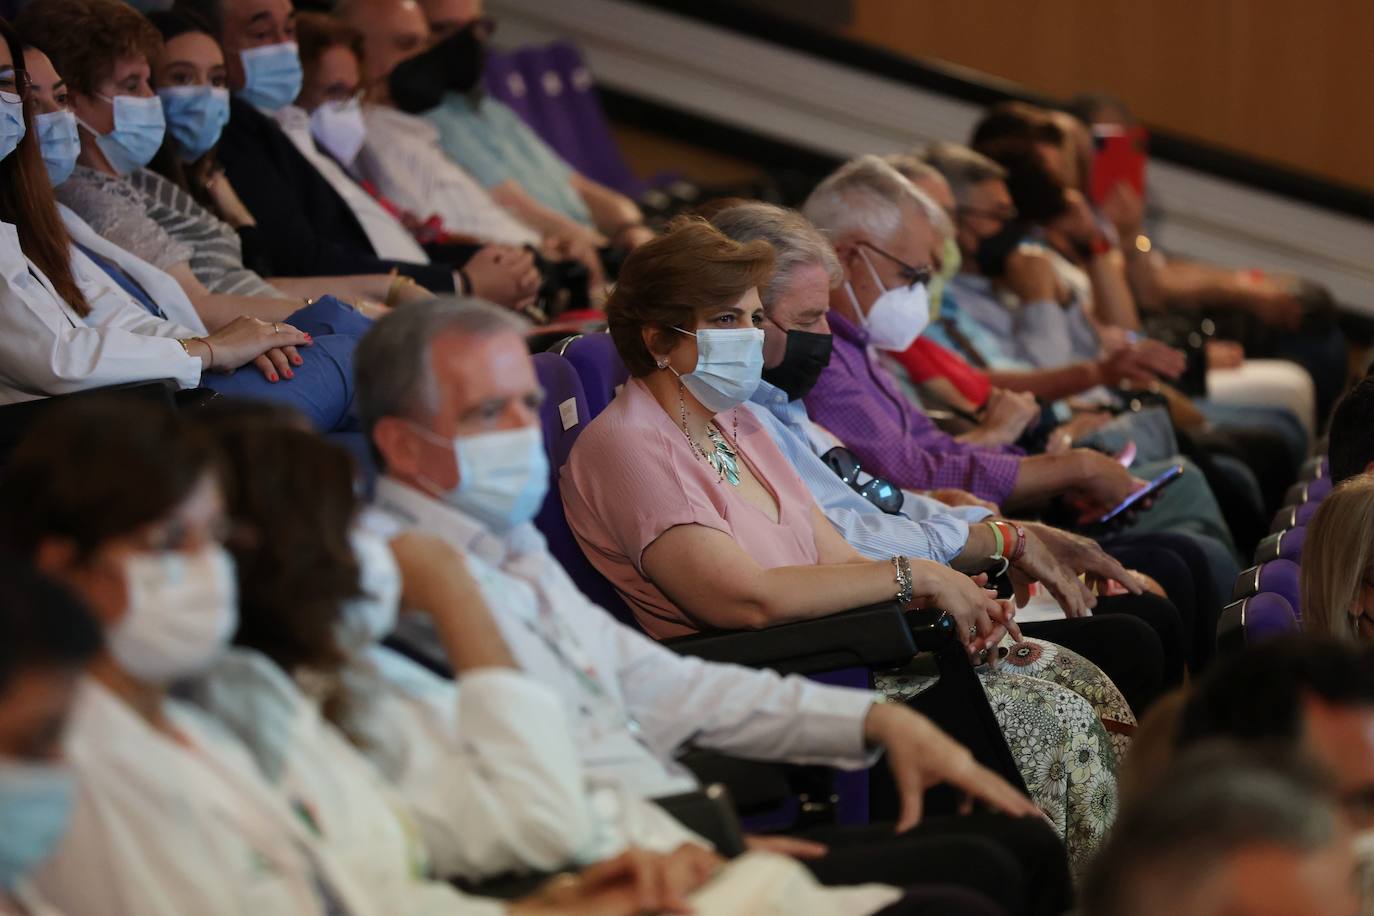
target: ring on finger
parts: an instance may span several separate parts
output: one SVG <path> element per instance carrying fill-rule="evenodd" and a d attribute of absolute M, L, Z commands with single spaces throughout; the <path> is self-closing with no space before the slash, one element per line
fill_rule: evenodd
<path fill-rule="evenodd" d="M 274 334 L 280 333 L 280 326 L 278 322 L 273 322 L 272 326 Z"/>

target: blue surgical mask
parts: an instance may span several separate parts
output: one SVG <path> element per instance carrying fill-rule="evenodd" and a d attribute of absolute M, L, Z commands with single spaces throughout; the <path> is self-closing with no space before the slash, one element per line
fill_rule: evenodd
<path fill-rule="evenodd" d="M 84 122 L 79 122 L 95 136 L 97 145 L 111 166 L 119 175 L 129 175 L 143 167 L 151 160 L 163 143 L 166 127 L 161 101 L 155 96 L 118 95 L 112 98 L 97 95 L 112 104 L 114 116 L 114 128 L 109 133 L 100 134 Z"/>
<path fill-rule="evenodd" d="M 549 466 L 539 426 L 531 426 L 455 438 L 451 441 L 460 481 L 455 489 L 445 491 L 430 482 L 429 488 L 437 497 L 456 509 L 481 521 L 496 533 L 503 533 L 533 518 L 543 504 L 549 485 Z M 431 440 L 441 441 L 435 433 L 417 425 L 416 429 Z"/>
<path fill-rule="evenodd" d="M 159 89 L 158 94 L 163 107 L 168 129 L 178 148 L 179 157 L 186 162 L 195 162 L 216 144 L 229 117 L 229 95 L 226 89 L 207 86 L 179 86 Z"/>
<path fill-rule="evenodd" d="M 0 853 L 0 888 L 11 891 L 51 855 L 67 829 L 75 803 L 76 793 L 74 778 L 68 769 L 59 765 L 0 761 Z"/>
<path fill-rule="evenodd" d="M 705 329 L 694 333 L 675 327 L 679 332 L 697 338 L 697 365 L 691 373 L 679 375 L 681 382 L 699 403 L 714 414 L 737 407 L 750 398 L 760 383 L 763 367 L 763 330 L 756 328 L 724 329 Z"/>
<path fill-rule="evenodd" d="M 0 98 L 0 160 L 6 158 L 15 150 L 23 138 L 26 131 L 23 115 L 23 101 L 12 101 Z"/>
<path fill-rule="evenodd" d="M 35 121 L 42 157 L 53 187 L 61 185 L 71 175 L 80 152 L 80 142 L 75 115 L 71 111 L 61 110 L 37 115 Z"/>
<path fill-rule="evenodd" d="M 250 48 L 239 53 L 245 74 L 245 86 L 238 91 L 239 96 L 256 107 L 273 113 L 292 103 L 299 94 L 303 84 L 303 72 L 297 45 L 294 41 Z"/>

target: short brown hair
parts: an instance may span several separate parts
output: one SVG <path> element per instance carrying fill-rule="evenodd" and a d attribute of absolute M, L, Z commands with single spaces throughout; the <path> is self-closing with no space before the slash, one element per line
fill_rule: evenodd
<path fill-rule="evenodd" d="M 620 356 L 632 376 L 641 377 L 656 370 L 655 360 L 643 341 L 642 329 L 649 326 L 666 332 L 675 326 L 691 326 L 697 310 L 732 304 L 750 289 L 759 287 L 767 281 L 773 266 L 773 249 L 766 241 L 736 242 L 699 217 L 685 217 L 674 221 L 664 234 L 634 250 L 622 265 L 617 284 L 606 304 L 609 329 Z"/>
<path fill-rule="evenodd" d="M 310 70 L 315 66 L 323 53 L 331 48 L 339 46 L 347 47 L 361 64 L 363 57 L 364 37 L 362 32 L 335 16 L 326 13 L 305 11 L 297 13 L 294 18 L 296 29 L 296 39 L 303 69 Z"/>
<path fill-rule="evenodd" d="M 142 56 L 151 64 L 161 51 L 162 41 L 158 30 L 137 11 L 119 0 L 35 0 L 19 14 L 15 22 L 24 41 L 47 54 L 68 86 L 86 96 L 94 94 L 97 86 L 112 73 L 115 62 L 125 57 Z"/>

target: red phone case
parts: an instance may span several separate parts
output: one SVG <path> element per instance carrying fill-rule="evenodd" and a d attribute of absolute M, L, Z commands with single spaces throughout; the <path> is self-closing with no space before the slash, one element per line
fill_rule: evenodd
<path fill-rule="evenodd" d="M 1101 205 L 1117 184 L 1125 183 L 1132 187 L 1139 196 L 1144 197 L 1145 185 L 1145 169 L 1148 156 L 1146 131 L 1138 126 L 1127 129 L 1098 129 L 1094 131 L 1095 154 L 1090 177 L 1090 194 L 1095 204 Z"/>

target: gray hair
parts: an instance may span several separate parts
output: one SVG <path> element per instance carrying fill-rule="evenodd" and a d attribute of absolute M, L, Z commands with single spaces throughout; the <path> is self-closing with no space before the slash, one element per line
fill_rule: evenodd
<path fill-rule="evenodd" d="M 1083 916 L 1142 916 L 1163 911 L 1160 906 L 1180 903 L 1178 897 L 1209 874 L 1214 873 L 1227 857 L 1246 848 L 1268 845 L 1301 852 L 1316 852 L 1332 842 L 1340 828 L 1340 816 L 1332 789 L 1312 764 L 1284 753 L 1217 742 L 1185 754 L 1138 803 L 1122 812 L 1083 885 Z"/>
<path fill-rule="evenodd" d="M 404 305 L 376 322 L 357 346 L 354 357 L 355 391 L 355 409 L 370 436 L 377 421 L 389 416 L 426 419 L 438 409 L 438 392 L 431 365 L 429 346 L 435 336 L 446 333 L 458 333 L 478 337 L 487 337 L 506 332 L 523 335 L 527 326 L 523 319 L 506 310 L 475 298 L 443 297 L 423 302 Z"/>
<path fill-rule="evenodd" d="M 924 179 L 943 179 L 940 171 L 926 162 L 915 152 L 908 153 L 895 153 L 886 155 L 882 158 L 895 169 L 901 175 L 914 183 Z"/>
<path fill-rule="evenodd" d="M 879 156 L 866 155 L 847 162 L 826 178 L 813 190 L 801 210 L 811 223 L 828 235 L 832 243 L 849 235 L 863 233 L 882 241 L 893 238 L 902 228 L 904 205 L 913 206 L 938 232 L 945 233 L 949 229 L 947 216 L 933 200 Z"/>
<path fill-rule="evenodd" d="M 949 184 L 956 201 L 965 203 L 974 187 L 989 180 L 1006 180 L 1007 170 L 991 159 L 968 147 L 959 144 L 943 142 L 930 145 L 926 148 L 922 157 L 926 163 L 940 172 Z"/>
<path fill-rule="evenodd" d="M 819 266 L 827 273 L 832 288 L 843 282 L 844 274 L 833 248 L 823 235 L 800 212 L 761 202 L 747 202 L 720 210 L 711 220 L 712 224 L 725 235 L 737 242 L 746 243 L 760 239 L 768 242 L 774 249 L 773 271 L 762 291 L 762 304 L 769 311 L 790 285 L 795 268 L 807 265 Z"/>

